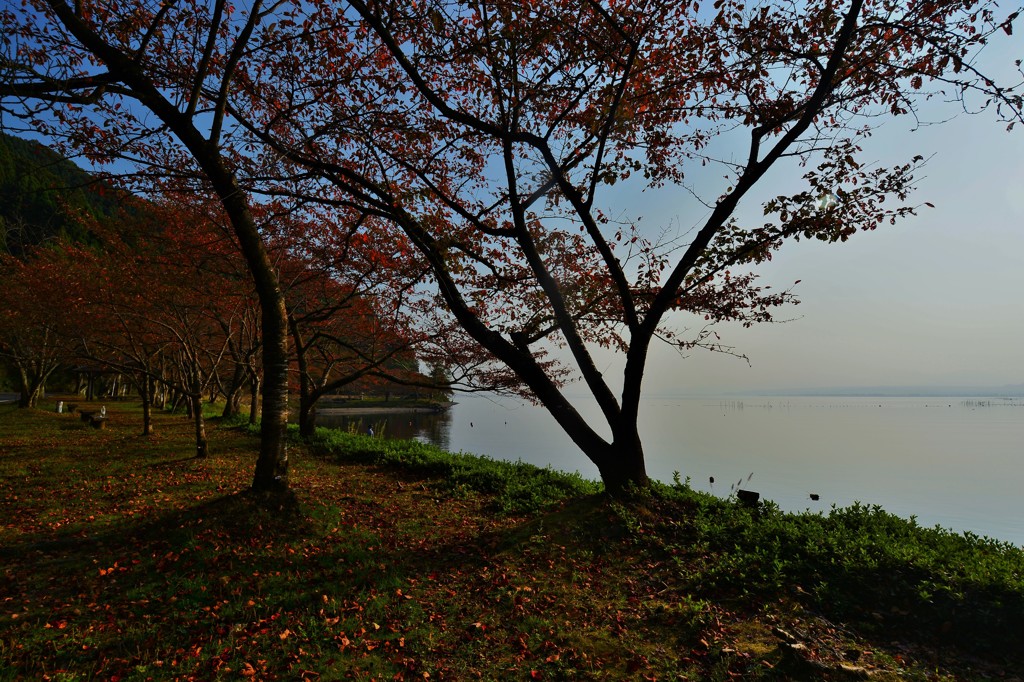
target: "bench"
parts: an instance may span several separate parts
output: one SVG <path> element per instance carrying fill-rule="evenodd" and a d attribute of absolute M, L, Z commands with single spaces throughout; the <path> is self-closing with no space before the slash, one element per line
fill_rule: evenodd
<path fill-rule="evenodd" d="M 96 429 L 104 429 L 107 417 L 100 412 L 94 411 L 82 411 L 78 413 L 82 422 L 88 423 Z"/>

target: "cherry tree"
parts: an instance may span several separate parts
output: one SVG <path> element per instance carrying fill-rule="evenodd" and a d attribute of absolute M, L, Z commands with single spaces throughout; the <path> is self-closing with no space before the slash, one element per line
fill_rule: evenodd
<path fill-rule="evenodd" d="M 295 263 L 285 270 L 286 295 L 290 306 L 289 320 L 292 336 L 298 386 L 300 434 L 312 435 L 314 429 L 315 405 L 320 398 L 373 373 L 379 372 L 397 355 L 409 348 L 411 342 L 385 318 L 378 306 L 373 306 L 367 296 L 357 288 L 333 278 L 322 270 L 311 268 L 302 263 Z"/>
<path fill-rule="evenodd" d="M 65 323 L 67 340 L 78 358 L 132 379 L 143 401 L 143 433 L 152 433 L 150 412 L 157 385 L 186 400 L 188 413 L 195 425 L 196 455 L 203 458 L 209 453 L 201 400 L 213 383 L 254 296 L 234 241 L 206 215 L 202 202 L 165 200 L 161 203 L 136 201 L 117 221 L 90 221 L 87 225 L 96 242 L 88 245 L 66 243 L 41 253 L 35 264 L 36 273 L 57 272 L 61 288 L 72 293 L 77 311 L 73 324 Z M 48 315 L 60 316 L 65 312 L 59 304 L 46 307 Z"/>
<path fill-rule="evenodd" d="M 169 3 L 43 0 L 34 0 L 19 5 L 7 4 L 0 12 L 0 108 L 10 120 L 24 120 L 34 129 L 97 162 L 122 161 L 137 167 L 140 181 L 153 177 L 192 181 L 197 191 L 218 197 L 234 231 L 259 296 L 262 321 L 263 403 L 260 450 L 252 487 L 260 491 L 282 491 L 288 488 L 286 433 L 288 410 L 288 335 L 286 306 L 274 266 L 252 208 L 251 197 L 240 181 L 243 159 L 234 145 L 227 104 L 237 86 L 236 75 L 249 53 L 249 43 L 259 25 L 273 9 L 256 0 L 242 13 L 223 0 L 208 3 L 195 0 Z"/>
<path fill-rule="evenodd" d="M 234 116 L 269 147 L 266 153 L 291 164 L 310 198 L 387 219 L 416 247 L 451 315 L 492 360 L 509 367 L 597 467 L 612 493 L 648 484 L 637 423 L 649 349 L 659 338 L 685 351 L 697 347 L 734 353 L 715 333 L 714 323 L 731 320 L 747 325 L 771 320 L 778 307 L 794 300 L 792 292 L 759 284 L 751 269 L 793 238 L 838 242 L 915 213 L 911 195 L 922 155 L 888 167 L 867 163 L 862 139 L 885 117 L 915 117 L 925 99 L 945 98 L 972 110 L 988 108 L 1011 126 L 1022 119 L 1020 87 L 981 72 L 973 59 L 986 44 L 1012 32 L 1012 15 L 983 0 L 816 0 L 807 4 L 767 1 L 567 0 L 428 0 L 416 3 L 371 0 L 320 1 L 282 8 L 275 26 L 287 56 L 260 53 Z M 693 231 L 660 240 L 639 229 L 638 217 L 620 215 L 607 188 L 627 182 L 650 191 L 693 193 L 707 211 Z M 799 174 L 803 188 L 762 202 L 764 221 L 752 224 L 737 212 L 771 171 Z M 600 409 L 600 419 L 589 423 L 564 394 L 556 372 L 569 371 L 587 387 Z M 594 356 L 597 345 L 617 350 L 621 368 L 608 376 Z M 549 365 L 551 347 L 563 348 L 561 367 Z"/>
<path fill-rule="evenodd" d="M 294 361 L 293 387 L 299 398 L 298 420 L 302 436 L 312 435 L 315 427 L 315 404 L 324 396 L 350 385 L 384 387 L 402 385 L 413 387 L 450 388 L 453 384 L 467 390 L 515 391 L 519 384 L 510 372 L 480 362 L 480 350 L 443 312 L 436 293 L 423 286 L 426 271 L 407 238 L 385 221 L 343 205 L 313 204 L 275 219 L 274 250 L 288 307 Z M 303 182 L 283 174 L 267 193 L 302 196 Z M 420 360 L 434 364 L 443 363 L 449 370 L 443 386 L 419 371 Z"/>
<path fill-rule="evenodd" d="M 67 341 L 67 322 L 76 312 L 70 292 L 60 287 L 60 268 L 50 268 L 46 261 L 27 254 L 23 259 L 0 253 L 0 279 L 4 284 L 0 291 L 0 359 L 13 368 L 18 379 L 20 407 L 35 407 L 44 393 L 47 380 L 57 369 L 66 364 L 70 353 Z"/>

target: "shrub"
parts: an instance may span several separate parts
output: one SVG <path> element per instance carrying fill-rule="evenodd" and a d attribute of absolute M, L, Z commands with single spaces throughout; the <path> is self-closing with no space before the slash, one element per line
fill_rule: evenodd
<path fill-rule="evenodd" d="M 497 505 L 505 513 L 522 513 L 535 511 L 563 499 L 593 494 L 603 490 L 599 483 L 587 480 L 577 473 L 566 473 L 521 462 L 510 462 L 464 453 L 449 453 L 434 446 L 416 441 L 382 439 L 330 429 L 319 428 L 307 442 L 315 451 L 340 461 L 353 461 L 392 467 L 437 479 L 435 485 L 451 491 L 461 490 L 493 495 Z"/>

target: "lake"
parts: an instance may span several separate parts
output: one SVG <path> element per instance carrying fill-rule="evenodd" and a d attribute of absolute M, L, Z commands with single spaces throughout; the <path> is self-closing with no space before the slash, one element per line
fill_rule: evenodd
<path fill-rule="evenodd" d="M 726 498 L 738 483 L 789 511 L 828 511 L 832 505 L 876 504 L 901 517 L 915 516 L 922 526 L 938 525 L 1024 545 L 1024 401 L 996 398 L 747 397 L 721 398 L 645 399 L 641 407 L 641 426 L 649 475 L 669 483 L 676 471 L 694 487 Z M 377 433 L 433 443 L 445 449 L 527 462 L 599 478 L 596 470 L 542 408 L 509 400 L 457 395 L 457 403 L 448 413 L 357 417 L 352 427 L 364 431 L 372 423 Z M 597 415 L 596 405 L 581 400 L 577 408 L 587 416 Z M 320 424 L 347 428 L 347 422 L 320 415 Z"/>

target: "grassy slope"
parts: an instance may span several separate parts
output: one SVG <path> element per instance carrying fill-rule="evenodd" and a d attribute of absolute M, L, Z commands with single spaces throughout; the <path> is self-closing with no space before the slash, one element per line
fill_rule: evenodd
<path fill-rule="evenodd" d="M 157 436 L 141 438 L 136 409 L 109 404 L 109 428 L 95 431 L 72 416 L 0 406 L 0 679 L 411 679 L 848 679 L 870 674 L 875 679 L 984 679 L 1024 668 L 1018 633 L 1024 630 L 1024 555 L 1009 546 L 918 528 L 873 509 L 841 510 L 828 517 L 790 516 L 766 509 L 753 513 L 676 486 L 629 504 L 607 502 L 588 482 L 528 467 L 443 454 L 430 448 L 338 434 L 292 450 L 296 506 L 269 510 L 245 494 L 255 456 L 254 440 L 242 430 L 214 429 L 211 459 L 190 459 L 189 423 L 180 416 L 159 416 Z"/>

